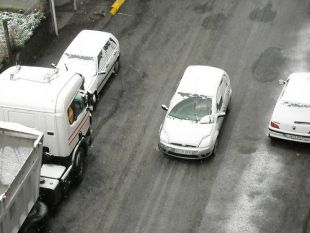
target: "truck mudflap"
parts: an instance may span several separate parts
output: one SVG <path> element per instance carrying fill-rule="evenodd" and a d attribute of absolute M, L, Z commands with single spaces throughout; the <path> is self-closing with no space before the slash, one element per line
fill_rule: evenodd
<path fill-rule="evenodd" d="M 32 209 L 28 215 L 20 230 L 19 229 L 18 233 L 30 233 L 43 231 L 47 223 L 48 215 L 48 209 L 46 205 L 42 202 L 41 201 L 37 201 Z"/>

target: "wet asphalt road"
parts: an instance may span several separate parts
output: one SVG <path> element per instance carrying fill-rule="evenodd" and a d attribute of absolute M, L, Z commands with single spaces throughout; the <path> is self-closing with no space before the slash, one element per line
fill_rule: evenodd
<path fill-rule="evenodd" d="M 100 98 L 98 109 L 93 115 L 93 129 L 94 141 L 87 159 L 88 166 L 85 178 L 80 186 L 73 190 L 50 219 L 47 232 L 104 233 L 142 232 L 155 233 L 226 232 L 230 233 L 249 232 L 267 232 L 308 233 L 310 213 L 310 146 L 280 141 L 271 142 L 267 136 L 267 125 L 280 90 L 277 79 L 285 79 L 292 71 L 309 71 L 310 31 L 307 0 L 169 0 L 127 0 L 119 15 L 104 23 L 104 18 L 91 14 L 100 7 L 101 1 L 91 1 L 83 7 L 65 28 L 60 31 L 60 36 L 44 48 L 34 64 L 46 66 L 57 59 L 78 31 L 84 28 L 110 31 L 120 40 L 122 65 L 120 75 L 110 80 Z M 220 137 L 218 153 L 214 159 L 195 162 L 173 159 L 163 155 L 157 150 L 158 130 L 165 115 L 160 106 L 168 103 L 185 68 L 193 64 L 210 65 L 220 67 L 227 71 L 231 79 L 233 92 L 231 111 L 227 117 Z"/>

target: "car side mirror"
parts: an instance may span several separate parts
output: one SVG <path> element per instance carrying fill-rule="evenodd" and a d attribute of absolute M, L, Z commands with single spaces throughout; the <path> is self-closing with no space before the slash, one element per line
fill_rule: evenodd
<path fill-rule="evenodd" d="M 209 115 L 202 117 L 199 122 L 201 124 L 207 124 L 214 123 L 214 116 L 212 115 Z"/>
<path fill-rule="evenodd" d="M 221 112 L 217 114 L 217 117 L 224 117 L 226 114 L 226 112 Z"/>
<path fill-rule="evenodd" d="M 168 111 L 168 107 L 165 105 L 161 105 L 161 107 L 163 110 Z"/>
<path fill-rule="evenodd" d="M 286 81 L 284 80 L 280 80 L 278 81 L 280 85 L 282 85 L 286 84 Z"/>
<path fill-rule="evenodd" d="M 205 116 L 200 119 L 199 123 L 203 124 L 207 124 L 211 123 L 211 119 L 210 115 L 206 116 Z"/>
<path fill-rule="evenodd" d="M 87 110 L 92 111 L 93 111 L 93 104 L 94 106 L 92 99 L 93 101 L 92 94 L 88 92 L 87 92 L 84 90 L 79 90 L 79 92 L 83 98 L 84 102 L 84 103 L 86 106 Z"/>

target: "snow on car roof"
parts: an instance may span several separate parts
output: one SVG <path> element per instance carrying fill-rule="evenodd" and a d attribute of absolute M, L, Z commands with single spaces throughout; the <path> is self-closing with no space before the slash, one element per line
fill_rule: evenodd
<path fill-rule="evenodd" d="M 48 68 L 25 66 L 12 66 L 0 74 L 0 105 L 23 109 L 31 109 L 36 111 L 51 112 L 56 112 L 56 106 L 59 95 L 65 87 L 69 88 L 77 84 L 77 78 L 81 80 L 79 85 L 81 85 L 83 78 L 76 74 L 71 72 Z"/>
<path fill-rule="evenodd" d="M 99 31 L 91 30 L 82 30 L 74 39 L 65 51 L 65 53 L 76 55 L 92 57 L 97 57 L 98 53 L 103 47 L 109 39 L 111 37 L 111 33 Z"/>
<path fill-rule="evenodd" d="M 215 96 L 220 82 L 222 77 L 225 73 L 225 71 L 221 69 L 214 67 L 208 66 L 195 65 L 191 66 L 188 66 L 184 73 L 177 90 L 176 92 L 193 93 L 201 95 L 210 96 Z"/>
<path fill-rule="evenodd" d="M 302 72 L 298 72 L 300 73 L 293 73 L 289 76 L 288 81 L 288 83 L 282 97 L 283 100 L 298 103 L 310 104 L 310 73 Z"/>

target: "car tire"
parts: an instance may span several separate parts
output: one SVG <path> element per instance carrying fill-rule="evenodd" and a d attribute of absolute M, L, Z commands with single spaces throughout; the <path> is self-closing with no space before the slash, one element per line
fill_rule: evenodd
<path fill-rule="evenodd" d="M 26 233 L 39 233 L 40 232 L 39 229 L 35 228 L 36 227 L 32 227 L 25 232 Z"/>
<path fill-rule="evenodd" d="M 217 152 L 218 140 L 216 140 L 213 148 L 212 152 L 209 157 L 213 158 L 213 156 L 214 158 Z"/>
<path fill-rule="evenodd" d="M 80 184 L 82 182 L 85 170 L 85 150 L 82 146 L 78 151 L 76 157 L 76 158 L 74 166 L 75 166 L 74 171 L 74 175 L 73 184 L 76 186 Z"/>
<path fill-rule="evenodd" d="M 119 73 L 120 67 L 120 59 L 119 56 L 114 64 L 113 72 L 115 76 L 116 75 Z"/>
<path fill-rule="evenodd" d="M 98 100 L 98 95 L 96 91 L 92 96 L 91 103 L 92 103 L 90 107 L 90 111 L 95 111 L 97 106 Z"/>
<path fill-rule="evenodd" d="M 226 114 L 228 114 L 230 112 L 231 104 L 231 99 L 230 97 L 226 110 Z"/>

